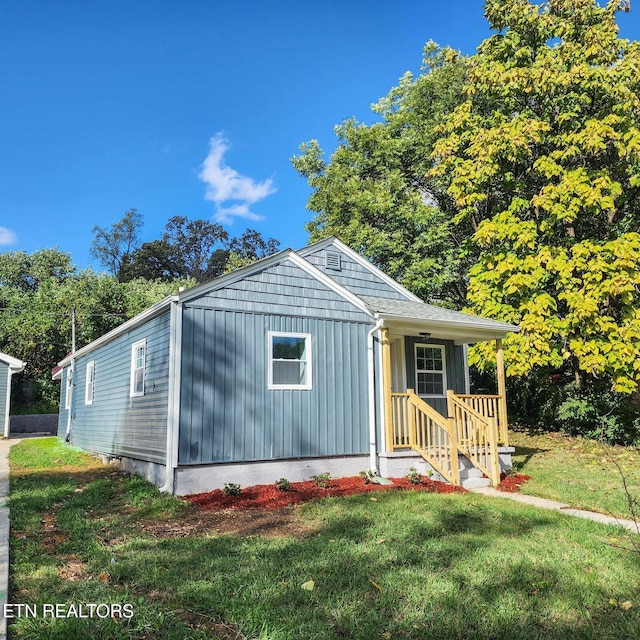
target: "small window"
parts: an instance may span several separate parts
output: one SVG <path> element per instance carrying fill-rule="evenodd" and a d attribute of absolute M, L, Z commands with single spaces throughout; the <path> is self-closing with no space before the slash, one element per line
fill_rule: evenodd
<path fill-rule="evenodd" d="M 85 405 L 92 405 L 94 400 L 95 374 L 95 362 L 90 360 L 86 367 L 85 399 Z"/>
<path fill-rule="evenodd" d="M 269 373 L 268 388 L 273 389 L 312 389 L 311 334 L 286 333 L 282 332 L 269 332 L 268 338 L 269 354 Z"/>
<path fill-rule="evenodd" d="M 66 370 L 66 375 L 65 398 L 65 410 L 69 410 L 71 404 L 72 382 L 73 382 L 72 377 L 72 371 L 70 366 Z"/>
<path fill-rule="evenodd" d="M 146 354 L 146 340 L 144 339 L 132 344 L 131 361 L 130 396 L 132 397 L 143 396 L 145 392 L 145 376 Z"/>
<path fill-rule="evenodd" d="M 416 388 L 417 395 L 424 397 L 444 397 L 446 393 L 445 355 L 444 346 L 436 345 L 425 345 L 415 344 L 416 371 Z"/>

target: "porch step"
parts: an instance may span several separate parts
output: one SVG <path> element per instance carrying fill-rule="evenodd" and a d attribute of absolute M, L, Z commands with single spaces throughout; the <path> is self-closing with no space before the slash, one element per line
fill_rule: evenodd
<path fill-rule="evenodd" d="M 461 479 L 461 486 L 465 489 L 469 490 L 473 489 L 486 487 L 491 486 L 491 480 L 486 477 L 479 477 L 475 478 Z"/>
<path fill-rule="evenodd" d="M 491 486 L 491 481 L 477 468 L 473 464 L 469 459 L 460 457 L 459 460 L 459 474 L 461 486 L 466 489 L 473 489 L 482 487 Z"/>

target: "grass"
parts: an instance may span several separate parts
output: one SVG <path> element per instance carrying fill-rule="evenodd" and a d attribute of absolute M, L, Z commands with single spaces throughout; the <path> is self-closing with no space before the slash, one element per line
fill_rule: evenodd
<path fill-rule="evenodd" d="M 620 530 L 552 512 L 473 494 L 444 495 L 412 492 L 392 492 L 321 500 L 295 510 L 310 530 L 302 537 L 250 537 L 206 535 L 166 538 L 140 526 L 141 521 L 178 522 L 191 507 L 183 501 L 162 495 L 145 482 L 96 463 L 52 439 L 25 441 L 11 449 L 11 603 L 56 603 L 130 603 L 134 610 L 132 618 L 15 618 L 10 626 L 10 639 L 98 638 L 131 639 L 251 639 L 276 640 L 403 639 L 616 639 L 637 638 L 640 627 L 640 557 L 612 544 Z"/>
<path fill-rule="evenodd" d="M 531 476 L 531 480 L 521 487 L 521 493 L 557 500 L 575 507 L 624 518 L 630 518 L 627 500 L 623 487 L 621 471 L 625 476 L 631 495 L 640 498 L 640 452 L 638 448 L 613 446 L 591 440 L 572 437 L 557 433 L 542 433 L 522 431 L 510 432 L 510 444 L 515 446 L 514 467 L 517 471 Z"/>

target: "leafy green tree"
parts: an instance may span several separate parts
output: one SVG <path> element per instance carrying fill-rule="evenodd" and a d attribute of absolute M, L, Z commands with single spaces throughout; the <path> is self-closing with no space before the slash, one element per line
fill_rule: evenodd
<path fill-rule="evenodd" d="M 469 273 L 469 306 L 477 313 L 519 324 L 522 330 L 505 341 L 509 375 L 528 375 L 537 367 L 570 371 L 578 382 L 603 380 L 618 393 L 634 392 L 640 380 L 640 158 L 640 44 L 619 39 L 616 19 L 618 0 L 601 7 L 593 0 L 552 0 L 540 6 L 524 0 L 489 0 L 484 11 L 495 34 L 483 42 L 468 66 L 463 101 L 436 130 L 438 137 L 432 155 L 435 166 L 428 175 L 447 184 L 446 192 L 458 209 L 456 223 L 474 228 L 473 242 L 480 257 Z M 487 345 L 475 349 L 475 362 L 486 365 L 493 360 Z"/>
<path fill-rule="evenodd" d="M 70 264 L 68 255 L 56 250 L 42 250 L 30 255 L 20 253 L 0 254 L 0 349 L 28 362 L 24 373 L 18 375 L 12 388 L 16 407 L 36 412 L 56 411 L 60 385 L 51 381 L 51 369 L 71 350 L 72 322 L 71 309 L 76 310 L 77 347 L 80 348 L 170 294 L 177 292 L 180 286 L 193 286 L 194 280 L 177 280 L 171 284 L 138 280 L 125 283 L 118 282 L 115 277 L 87 270 L 78 273 Z"/>
<path fill-rule="evenodd" d="M 133 252 L 139 243 L 139 234 L 143 224 L 143 217 L 134 209 L 129 209 L 121 220 L 113 224 L 109 230 L 96 226 L 92 229 L 94 237 L 90 251 L 90 255 L 94 258 L 113 275 L 120 279 L 122 270 L 129 262 Z"/>
<path fill-rule="evenodd" d="M 37 289 L 41 282 L 50 279 L 63 280 L 75 273 L 75 268 L 72 264 L 70 254 L 56 249 L 42 249 L 31 254 L 21 251 L 8 252 L 0 254 L 0 287 L 14 288 L 23 291 L 32 291 Z"/>
<path fill-rule="evenodd" d="M 121 272 L 121 279 L 126 282 L 137 278 L 155 281 L 169 282 L 181 276 L 183 266 L 177 258 L 176 253 L 176 248 L 170 245 L 166 240 L 161 239 L 143 243 L 133 253 L 130 259 Z"/>
<path fill-rule="evenodd" d="M 191 221 L 182 216 L 174 216 L 168 222 L 161 239 L 144 243 L 133 252 L 129 263 L 123 267 L 121 279 L 141 278 L 169 282 L 179 278 L 191 278 L 198 282 L 203 282 L 268 255 L 278 250 L 279 242 L 271 237 L 265 240 L 259 232 L 248 228 L 240 237 L 235 237 L 230 240 L 227 232 L 219 225 L 200 219 Z"/>
<path fill-rule="evenodd" d="M 464 305 L 466 294 L 465 274 L 472 258 L 467 240 L 471 232 L 462 225 L 455 227 L 450 223 L 454 214 L 451 199 L 443 190 L 441 176 L 425 177 L 433 162 L 430 155 L 436 141 L 435 127 L 444 121 L 462 100 L 461 90 L 466 73 L 467 60 L 449 48 L 442 49 L 430 41 L 425 48 L 422 74 L 415 78 L 407 72 L 388 95 L 371 107 L 378 120 L 369 126 L 351 119 L 337 125 L 338 146 L 327 162 L 317 140 L 301 145 L 301 154 L 292 158 L 293 165 L 313 189 L 307 207 L 319 214 L 307 226 L 312 242 L 335 234 L 387 273 L 424 298 L 436 298 L 458 307 Z"/>
<path fill-rule="evenodd" d="M 171 281 L 178 278 L 192 278 L 199 282 L 203 282 L 208 278 L 210 262 L 217 251 L 224 250 L 228 243 L 228 234 L 221 225 L 200 219 L 190 220 L 183 216 L 173 216 L 167 223 L 161 239 L 144 243 L 132 253 L 129 263 L 123 267 L 123 280 L 138 278 L 153 280 Z"/>
<path fill-rule="evenodd" d="M 231 241 L 229 247 L 231 252 L 235 253 L 242 258 L 249 258 L 258 260 L 273 254 L 279 250 L 280 243 L 273 238 L 263 239 L 261 234 L 255 230 L 251 229 L 247 229 L 240 237 L 234 237 Z"/>
<path fill-rule="evenodd" d="M 228 273 L 237 269 L 248 265 L 258 260 L 273 254 L 279 250 L 280 242 L 272 238 L 264 239 L 260 233 L 252 229 L 248 229 L 239 237 L 235 237 L 231 240 L 223 267 L 223 273 Z"/>

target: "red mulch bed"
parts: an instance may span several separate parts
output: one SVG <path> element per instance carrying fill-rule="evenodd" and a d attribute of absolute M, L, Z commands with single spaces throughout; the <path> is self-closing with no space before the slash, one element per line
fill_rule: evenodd
<path fill-rule="evenodd" d="M 496 487 L 498 491 L 511 492 L 518 492 L 522 484 L 523 484 L 531 478 L 530 476 L 521 474 L 509 474 L 501 473 L 501 483 Z"/>
<path fill-rule="evenodd" d="M 394 490 L 417 490 L 441 493 L 466 493 L 465 489 L 423 477 L 420 484 L 414 485 L 406 478 L 392 478 L 394 485 L 380 485 L 366 482 L 360 477 L 330 479 L 328 487 L 319 487 L 314 481 L 292 482 L 290 491 L 280 491 L 275 484 L 259 485 L 243 488 L 239 496 L 228 496 L 220 489 L 209 492 L 187 496 L 186 499 L 206 510 L 246 509 L 274 510 L 319 498 L 350 495 L 360 493 Z"/>

